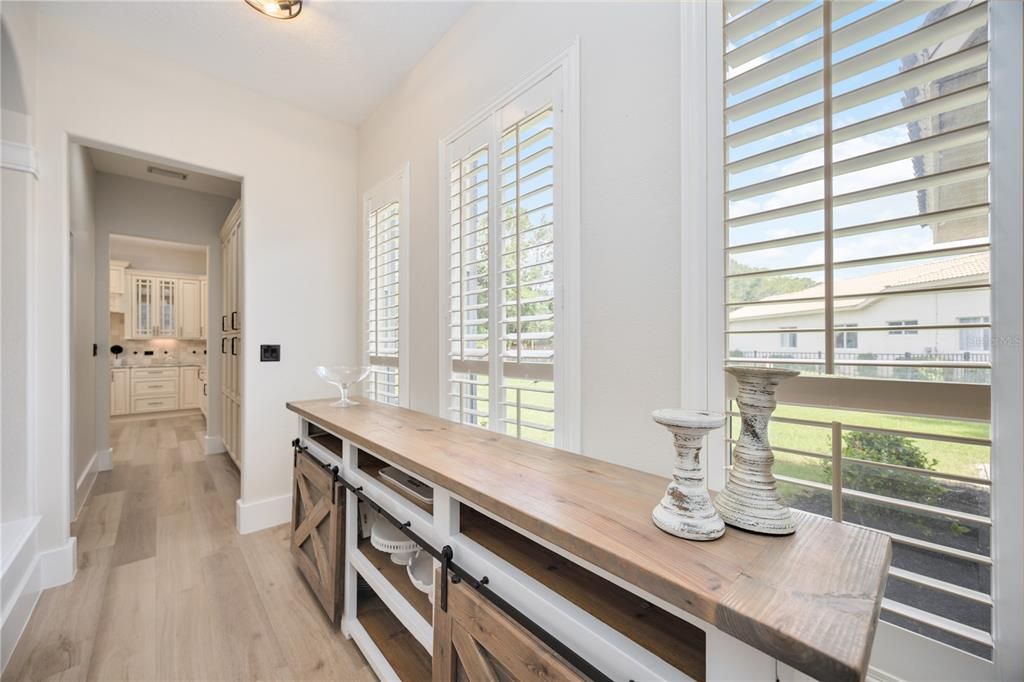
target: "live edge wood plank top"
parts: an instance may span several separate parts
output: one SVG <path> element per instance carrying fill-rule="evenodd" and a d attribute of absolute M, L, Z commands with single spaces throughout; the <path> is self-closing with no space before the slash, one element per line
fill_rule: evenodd
<path fill-rule="evenodd" d="M 721 539 L 709 542 L 686 541 L 662 532 L 651 522 L 651 511 L 664 492 L 667 479 L 595 459 L 534 444 L 426 414 L 370 401 L 350 408 L 331 408 L 329 399 L 288 403 L 288 409 L 482 508 L 708 622 L 727 633 L 815 678 L 829 680 L 864 680 L 891 556 L 890 539 L 885 535 L 794 510 L 799 528 L 791 537 L 770 537 L 728 528 Z M 666 457 L 672 444 L 665 440 Z"/>

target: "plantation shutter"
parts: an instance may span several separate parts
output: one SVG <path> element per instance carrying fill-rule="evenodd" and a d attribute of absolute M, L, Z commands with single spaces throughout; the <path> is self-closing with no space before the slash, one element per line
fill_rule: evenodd
<path fill-rule="evenodd" d="M 894 540 L 894 558 L 882 619 L 983 657 L 991 657 L 989 424 L 987 420 L 992 357 L 985 343 L 964 344 L 966 338 L 987 338 L 990 326 L 988 155 L 988 4 L 980 1 L 726 0 L 723 53 L 727 362 L 798 368 L 804 375 L 785 388 L 773 432 L 781 488 L 791 505 L 886 531 Z M 897 392 L 903 399 L 899 414 L 877 412 Z M 812 384 L 831 381 L 828 392 Z"/>
<path fill-rule="evenodd" d="M 400 295 L 400 238 L 401 214 L 397 183 L 387 183 L 367 198 L 367 273 L 368 277 L 367 322 L 367 347 L 371 372 L 365 383 L 365 391 L 369 398 L 395 405 L 399 404 L 400 379 L 399 375 Z"/>
<path fill-rule="evenodd" d="M 492 113 L 487 119 L 448 145 L 450 235 L 449 240 L 449 416 L 455 420 L 497 430 L 516 436 L 553 445 L 555 436 L 554 383 L 556 316 L 555 250 L 556 246 L 556 79 L 550 76 Z M 491 388 L 499 393 L 492 399 Z"/>
<path fill-rule="evenodd" d="M 449 386 L 449 415 L 453 420 L 487 428 L 490 420 L 489 374 L 491 324 L 490 319 L 490 182 L 490 119 L 448 144 L 450 229 L 449 236 Z"/>

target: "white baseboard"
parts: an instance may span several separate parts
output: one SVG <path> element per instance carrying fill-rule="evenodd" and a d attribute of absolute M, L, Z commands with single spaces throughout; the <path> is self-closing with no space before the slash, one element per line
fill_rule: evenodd
<path fill-rule="evenodd" d="M 204 442 L 205 454 L 209 455 L 227 452 L 222 439 L 220 436 L 210 436 L 208 435 L 204 437 Z"/>
<path fill-rule="evenodd" d="M 291 518 L 291 494 L 278 497 L 270 498 L 249 503 L 245 503 L 240 499 L 236 501 L 236 520 L 238 532 L 242 534 L 252 533 L 289 522 Z"/>
<path fill-rule="evenodd" d="M 97 472 L 109 471 L 113 469 L 112 456 L 112 448 L 108 448 L 97 453 L 96 468 Z"/>
<path fill-rule="evenodd" d="M 99 451 L 93 453 L 93 455 L 76 482 L 76 486 L 74 498 L 75 510 L 74 518 L 77 519 L 87 500 L 96 479 L 98 459 L 100 455 Z"/>
<path fill-rule="evenodd" d="M 40 516 L 2 524 L 2 571 L 0 575 L 0 592 L 2 596 L 2 626 L 0 630 L 0 671 L 5 668 L 30 618 L 41 592 L 37 532 Z"/>
<path fill-rule="evenodd" d="M 44 551 L 39 554 L 40 588 L 45 589 L 65 584 L 73 580 L 76 572 L 77 562 L 77 539 L 71 536 L 64 545 L 50 550 Z"/>
<path fill-rule="evenodd" d="M 183 409 L 156 412 L 138 413 L 133 413 L 122 415 L 110 416 L 110 423 L 119 423 L 139 421 L 145 421 L 157 419 L 167 419 L 188 416 L 202 415 L 200 408 L 187 408 Z"/>

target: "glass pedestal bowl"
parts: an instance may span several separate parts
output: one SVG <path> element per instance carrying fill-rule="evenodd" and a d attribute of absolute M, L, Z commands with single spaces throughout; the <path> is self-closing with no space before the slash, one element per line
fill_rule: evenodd
<path fill-rule="evenodd" d="M 315 370 L 318 376 L 325 381 L 339 388 L 341 399 L 330 405 L 336 407 L 349 407 L 360 403 L 349 399 L 348 394 L 350 387 L 366 379 L 372 369 L 367 366 L 317 366 Z"/>

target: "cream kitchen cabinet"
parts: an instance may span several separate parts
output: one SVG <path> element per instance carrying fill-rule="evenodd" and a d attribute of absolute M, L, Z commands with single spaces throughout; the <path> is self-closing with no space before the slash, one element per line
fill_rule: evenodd
<path fill-rule="evenodd" d="M 109 289 L 110 311 L 117 313 L 125 313 L 127 305 L 126 303 L 128 288 L 127 277 L 128 279 L 127 270 L 130 264 L 128 261 L 111 260 L 109 267 Z"/>
<path fill-rule="evenodd" d="M 208 334 L 208 291 L 208 280 L 204 278 L 200 280 L 200 339 L 206 339 Z"/>
<path fill-rule="evenodd" d="M 204 337 L 204 331 L 205 321 L 203 317 L 203 297 L 206 283 L 198 279 L 179 279 L 178 284 L 178 338 L 187 339 L 200 339 Z"/>
<path fill-rule="evenodd" d="M 208 383 L 208 376 L 206 368 L 199 368 L 198 377 L 200 388 L 200 409 L 204 417 L 208 417 L 209 392 Z"/>
<path fill-rule="evenodd" d="M 240 202 L 236 202 L 220 231 L 222 267 L 222 316 L 220 321 L 222 334 L 220 349 L 221 367 L 221 400 L 223 427 L 223 439 L 226 450 L 233 461 L 241 468 L 242 454 L 242 424 L 243 352 L 242 325 L 242 221 Z"/>
<path fill-rule="evenodd" d="M 201 339 L 206 337 L 207 283 L 206 278 L 193 275 L 176 275 L 172 273 L 152 273 L 128 270 L 128 291 L 125 295 L 128 300 L 127 338 L 136 339 L 164 338 L 187 339 Z"/>
<path fill-rule="evenodd" d="M 130 321 L 129 326 L 130 338 L 140 339 L 153 338 L 176 338 L 178 334 L 177 320 L 178 279 L 172 277 L 129 271 L 129 290 L 130 300 L 129 315 Z"/>
<path fill-rule="evenodd" d="M 156 281 L 154 277 L 139 273 L 131 272 L 128 277 L 129 283 L 129 292 L 127 337 L 136 339 L 153 338 L 156 325 L 154 310 L 155 306 L 154 299 L 155 295 Z"/>
<path fill-rule="evenodd" d="M 131 372 L 131 413 L 138 413 L 178 410 L 180 384 L 178 367 L 132 367 Z"/>
<path fill-rule="evenodd" d="M 178 409 L 190 409 L 202 407 L 202 388 L 200 380 L 200 367 L 196 366 L 180 367 L 180 377 L 179 384 L 180 388 Z"/>
<path fill-rule="evenodd" d="M 130 370 L 127 368 L 113 368 L 111 372 L 110 405 L 110 415 L 114 416 L 127 414 L 130 410 Z"/>

